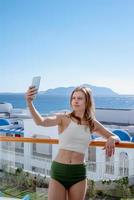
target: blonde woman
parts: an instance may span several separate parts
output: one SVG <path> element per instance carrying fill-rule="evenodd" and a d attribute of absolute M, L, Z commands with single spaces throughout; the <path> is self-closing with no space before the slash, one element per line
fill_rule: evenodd
<path fill-rule="evenodd" d="M 94 105 L 91 90 L 85 87 L 78 87 L 71 93 L 70 103 L 72 110 L 70 113 L 64 114 L 66 113 L 56 115 L 51 117 L 42 117 L 36 109 L 33 104 L 33 100 L 37 90 L 33 87 L 34 88 L 29 88 L 26 94 L 26 98 L 29 109 L 36 124 L 46 127 L 54 126 L 58 125 L 59 139 L 59 150 L 57 155 L 52 163 L 51 170 L 51 179 L 49 185 L 48 200 L 84 200 L 86 191 L 87 184 L 86 175 L 86 166 L 84 162 L 84 157 L 90 141 L 91 139 L 91 133 L 95 132 L 106 138 L 105 150 L 107 156 L 113 156 L 115 148 L 115 143 L 119 142 L 119 138 L 116 136 L 95 119 L 94 110 Z"/>

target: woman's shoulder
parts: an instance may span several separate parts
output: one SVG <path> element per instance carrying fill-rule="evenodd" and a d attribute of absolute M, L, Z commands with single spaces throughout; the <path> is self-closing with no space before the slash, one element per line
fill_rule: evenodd
<path fill-rule="evenodd" d="M 65 120 L 71 119 L 70 118 L 70 112 L 68 111 L 62 111 L 54 114 L 59 118 L 64 121 Z"/>
<path fill-rule="evenodd" d="M 64 129 L 70 122 L 70 112 L 66 111 L 62 111 L 64 112 L 60 112 L 56 113 L 56 115 L 58 119 L 60 122 L 59 126 L 63 131 Z M 61 132 L 62 132 L 62 131 L 61 130 Z"/>

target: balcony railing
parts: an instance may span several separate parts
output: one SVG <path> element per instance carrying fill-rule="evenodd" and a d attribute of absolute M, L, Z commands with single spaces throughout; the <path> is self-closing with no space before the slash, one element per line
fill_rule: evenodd
<path fill-rule="evenodd" d="M 47 199 L 47 193 L 50 175 L 51 164 L 53 157 L 52 153 L 56 153 L 57 149 L 58 139 L 34 138 L 0 136 L 0 190 L 4 196 L 11 196 L 14 198 L 19 198 L 21 199 L 23 195 L 29 194 L 32 200 L 36 199 L 40 200 Z M 105 145 L 105 141 L 92 141 L 89 145 L 90 152 L 88 151 L 86 156 L 87 170 L 87 174 L 88 178 L 93 180 L 97 182 L 104 181 L 120 179 L 124 177 L 127 177 L 133 180 L 134 174 L 134 155 L 134 143 L 128 142 L 121 142 L 118 144 L 116 144 L 116 148 L 115 155 L 110 158 L 110 159 L 105 156 L 105 152 L 101 149 Z M 42 150 L 45 149 L 45 152 Z"/>

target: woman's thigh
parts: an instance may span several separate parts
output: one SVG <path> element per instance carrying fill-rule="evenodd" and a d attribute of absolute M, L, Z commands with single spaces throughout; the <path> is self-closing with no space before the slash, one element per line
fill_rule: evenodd
<path fill-rule="evenodd" d="M 84 200 L 86 192 L 87 186 L 87 180 L 86 179 L 77 183 L 72 186 L 71 187 L 70 189 L 69 187 L 68 194 L 68 200 Z"/>
<path fill-rule="evenodd" d="M 57 181 L 53 179 L 51 179 L 49 183 L 48 196 L 48 200 L 66 200 L 66 191 L 63 185 Z"/>

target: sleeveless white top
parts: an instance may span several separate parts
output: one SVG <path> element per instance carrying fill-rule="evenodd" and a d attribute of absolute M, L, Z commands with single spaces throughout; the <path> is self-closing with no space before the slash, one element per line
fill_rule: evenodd
<path fill-rule="evenodd" d="M 68 126 L 63 132 L 59 134 L 59 149 L 61 149 L 73 151 L 81 153 L 85 153 L 88 147 L 89 143 L 91 140 L 91 133 L 89 127 L 85 126 L 87 125 L 82 125 L 78 124 L 75 122 L 71 120 L 70 124 Z"/>

